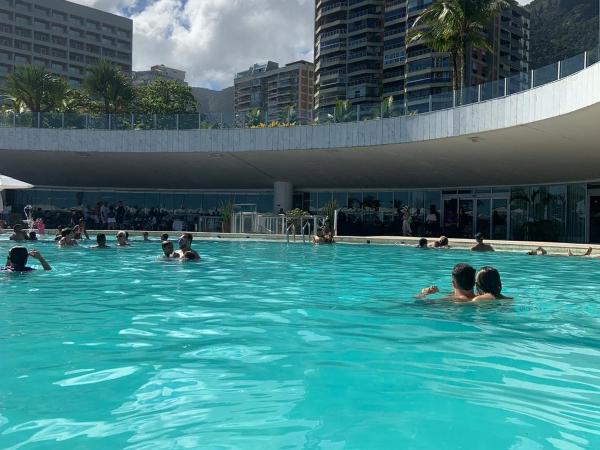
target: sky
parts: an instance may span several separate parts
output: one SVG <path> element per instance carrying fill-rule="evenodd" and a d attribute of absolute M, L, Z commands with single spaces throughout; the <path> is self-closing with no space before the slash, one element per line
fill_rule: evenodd
<path fill-rule="evenodd" d="M 132 18 L 134 22 L 133 51 L 133 70 L 148 70 L 152 65 L 161 64 L 187 71 L 186 80 L 193 86 L 221 89 L 232 85 L 235 74 L 246 69 L 255 63 L 270 60 L 284 64 L 301 59 L 312 60 L 313 48 L 314 0 L 70 0 L 74 2 Z M 519 0 L 523 5 L 530 0 Z"/>

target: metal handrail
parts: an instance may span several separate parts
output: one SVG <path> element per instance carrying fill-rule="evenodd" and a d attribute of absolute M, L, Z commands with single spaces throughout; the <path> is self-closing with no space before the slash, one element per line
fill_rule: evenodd
<path fill-rule="evenodd" d="M 288 225 L 287 229 L 286 230 L 287 243 L 291 242 L 290 241 L 290 233 L 292 229 L 294 234 L 293 233 L 294 243 L 296 240 L 296 235 L 295 228 L 295 224 L 291 223 L 293 224 Z"/>
<path fill-rule="evenodd" d="M 308 226 L 308 236 L 310 239 L 311 229 L 311 225 L 309 221 L 308 221 L 302 225 L 301 231 L 304 244 L 306 242 L 306 238 L 305 231 Z"/>

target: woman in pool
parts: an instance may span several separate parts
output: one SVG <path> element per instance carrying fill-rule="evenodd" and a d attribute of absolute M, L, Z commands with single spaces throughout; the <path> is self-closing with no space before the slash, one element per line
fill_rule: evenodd
<path fill-rule="evenodd" d="M 501 293 L 502 289 L 502 285 L 499 272 L 494 267 L 486 266 L 480 269 L 476 276 L 476 284 L 477 296 L 474 297 L 472 301 L 478 301 L 502 299 L 512 299 L 509 297 L 503 296 Z"/>

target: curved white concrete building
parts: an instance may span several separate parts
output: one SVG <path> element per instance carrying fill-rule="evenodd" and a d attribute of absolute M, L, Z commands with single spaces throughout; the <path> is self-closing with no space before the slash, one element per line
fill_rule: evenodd
<path fill-rule="evenodd" d="M 577 242 L 600 242 L 600 64 L 594 64 L 568 77 L 526 91 L 486 101 L 425 114 L 360 122 L 284 128 L 150 131 L 113 131 L 19 128 L 0 128 L 0 172 L 36 184 L 36 190 L 15 193 L 8 201 L 17 207 L 28 204 L 67 208 L 104 201 L 125 203 L 145 208 L 158 207 L 203 212 L 215 208 L 222 199 L 257 204 L 259 211 L 300 208 L 316 211 L 332 200 L 343 210 L 340 233 L 367 234 L 396 234 L 401 232 L 400 209 L 409 208 L 415 235 L 444 233 L 465 238 L 479 232 L 496 239 L 559 240 Z"/>

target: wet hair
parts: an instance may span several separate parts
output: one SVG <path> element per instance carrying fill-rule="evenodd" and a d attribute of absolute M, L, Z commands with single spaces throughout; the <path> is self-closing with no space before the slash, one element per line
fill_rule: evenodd
<path fill-rule="evenodd" d="M 104 233 L 100 233 L 96 235 L 96 240 L 98 244 L 102 243 L 105 244 L 107 239 L 105 234 Z"/>
<path fill-rule="evenodd" d="M 173 247 L 173 243 L 171 241 L 165 240 L 166 241 L 162 241 L 161 245 L 162 249 L 164 249 L 168 246 L 169 246 Z"/>
<path fill-rule="evenodd" d="M 499 272 L 494 268 L 489 266 L 485 266 L 480 269 L 476 276 L 476 281 L 477 289 L 480 293 L 487 294 L 491 294 L 498 298 L 501 295 L 502 285 Z"/>
<path fill-rule="evenodd" d="M 15 224 L 13 228 L 13 230 L 15 233 L 19 232 L 23 230 L 23 226 L 20 224 Z"/>
<path fill-rule="evenodd" d="M 35 231 L 31 231 L 29 234 L 30 241 L 31 240 L 37 240 L 37 235 Z"/>
<path fill-rule="evenodd" d="M 144 236 L 148 236 L 150 234 L 146 231 L 145 231 L 141 234 Z"/>
<path fill-rule="evenodd" d="M 468 291 L 472 290 L 475 284 L 475 277 L 476 273 L 475 269 L 471 266 L 467 264 L 463 263 L 459 263 L 454 266 L 452 273 L 452 277 L 457 287 L 463 290 Z"/>
<path fill-rule="evenodd" d="M 418 242 L 418 246 L 422 248 L 425 247 L 427 247 L 428 241 L 426 238 L 420 238 Z"/>
<path fill-rule="evenodd" d="M 449 242 L 447 237 L 445 236 L 441 236 L 438 242 L 440 246 L 447 246 Z"/>
<path fill-rule="evenodd" d="M 477 233 L 475 236 L 475 240 L 479 242 L 479 241 L 483 241 L 484 237 L 482 233 Z"/>
<path fill-rule="evenodd" d="M 26 247 L 18 246 L 19 247 L 14 247 L 9 250 L 9 258 L 10 262 L 14 267 L 19 268 L 24 267 L 27 262 L 28 258 L 28 252 Z"/>
<path fill-rule="evenodd" d="M 61 232 L 61 236 L 64 237 L 65 237 L 69 234 L 74 233 L 73 229 L 69 228 L 64 228 Z"/>
<path fill-rule="evenodd" d="M 191 243 L 193 241 L 193 237 L 191 233 L 184 233 L 184 235 L 188 240 Z"/>
<path fill-rule="evenodd" d="M 167 241 L 169 239 L 169 235 L 167 233 L 163 233 L 161 236 L 161 240 L 163 241 Z"/>

